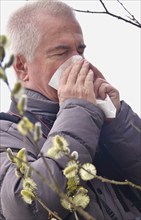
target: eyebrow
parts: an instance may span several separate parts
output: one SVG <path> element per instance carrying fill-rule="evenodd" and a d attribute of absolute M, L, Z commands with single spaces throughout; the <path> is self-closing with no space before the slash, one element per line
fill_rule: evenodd
<path fill-rule="evenodd" d="M 71 48 L 69 46 L 63 45 L 59 45 L 55 47 L 52 47 L 46 50 L 47 53 L 54 52 L 60 50 L 68 50 Z M 86 47 L 86 45 L 84 44 L 80 44 L 78 48 L 79 49 L 85 49 Z"/>

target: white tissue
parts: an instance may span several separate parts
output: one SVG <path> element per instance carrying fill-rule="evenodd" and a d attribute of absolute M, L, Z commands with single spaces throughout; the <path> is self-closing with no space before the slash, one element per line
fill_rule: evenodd
<path fill-rule="evenodd" d="M 116 109 L 111 100 L 109 96 L 107 94 L 107 98 L 106 96 L 105 100 L 97 99 L 96 100 L 97 105 L 104 113 L 107 119 L 108 118 L 115 118 L 116 116 Z"/>
<path fill-rule="evenodd" d="M 58 90 L 59 84 L 59 80 L 61 75 L 66 68 L 73 63 L 74 63 L 78 60 L 82 59 L 82 57 L 78 55 L 75 55 L 73 56 L 63 63 L 56 71 L 49 82 L 49 85 L 55 89 Z M 115 118 L 116 114 L 116 109 L 108 95 L 107 96 L 105 100 L 97 99 L 96 98 L 96 103 L 99 108 L 103 111 L 107 119 L 108 118 Z"/>
<path fill-rule="evenodd" d="M 64 70 L 73 63 L 74 63 L 78 60 L 82 59 L 82 57 L 78 55 L 75 55 L 73 56 L 63 63 L 56 71 L 52 77 L 49 83 L 50 86 L 57 90 L 58 90 L 59 82 L 60 77 Z"/>

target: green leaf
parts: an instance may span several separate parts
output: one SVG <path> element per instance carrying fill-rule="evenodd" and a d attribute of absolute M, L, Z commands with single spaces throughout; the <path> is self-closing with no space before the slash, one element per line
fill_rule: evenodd
<path fill-rule="evenodd" d="M 27 108 L 27 95 L 23 94 L 19 99 L 18 103 L 17 104 L 17 108 L 21 116 L 22 115 L 23 115 Z"/>
<path fill-rule="evenodd" d="M 35 198 L 34 192 L 33 194 L 32 191 L 26 189 L 22 189 L 24 190 L 21 190 L 21 194 L 24 201 L 28 204 L 32 204 L 32 202 Z"/>
<path fill-rule="evenodd" d="M 0 62 L 2 62 L 4 60 L 5 56 L 5 50 L 3 46 L 0 46 Z"/>
<path fill-rule="evenodd" d="M 0 45 L 5 46 L 7 42 L 7 37 L 4 35 L 0 35 Z"/>
<path fill-rule="evenodd" d="M 19 82 L 16 82 L 12 91 L 12 95 L 14 95 L 18 93 L 19 93 L 19 92 L 22 88 L 21 82 L 17 81 Z"/>
<path fill-rule="evenodd" d="M 19 132 L 24 136 L 28 135 L 29 133 L 33 131 L 34 126 L 32 122 L 26 117 L 24 116 L 20 121 L 17 126 Z"/>
<path fill-rule="evenodd" d="M 33 193 L 37 188 L 37 186 L 35 182 L 32 178 L 28 177 L 24 179 L 23 182 L 23 188 L 29 190 L 31 190 Z"/>
<path fill-rule="evenodd" d="M 67 166 L 63 171 L 63 173 L 66 177 L 67 179 L 75 177 L 75 176 L 78 172 L 78 165 L 76 161 L 70 161 Z"/>
<path fill-rule="evenodd" d="M 76 192 L 76 188 L 77 189 L 80 182 L 80 180 L 78 176 L 76 175 L 73 177 L 68 179 L 67 184 L 67 190 L 69 194 L 72 194 L 75 190 Z"/>
<path fill-rule="evenodd" d="M 4 82 L 8 84 L 8 82 L 7 77 L 3 68 L 1 66 L 0 69 L 0 80 L 1 78 Z"/>
<path fill-rule="evenodd" d="M 74 204 L 78 207 L 82 207 L 84 209 L 87 207 L 90 201 L 90 199 L 88 195 L 86 194 L 81 193 L 83 194 L 78 194 L 74 196 L 72 201 L 73 201 Z"/>
<path fill-rule="evenodd" d="M 67 210 L 72 211 L 72 206 L 70 202 L 65 199 L 60 199 L 61 205 Z M 70 198 L 69 198 L 71 202 L 72 200 L 71 196 Z"/>
<path fill-rule="evenodd" d="M 36 122 L 34 127 L 33 136 L 34 141 L 37 142 L 41 139 L 42 135 L 41 124 L 40 122 Z"/>
<path fill-rule="evenodd" d="M 7 155 L 9 160 L 13 163 L 15 163 L 15 160 L 14 155 L 11 149 L 9 148 L 7 148 Z"/>

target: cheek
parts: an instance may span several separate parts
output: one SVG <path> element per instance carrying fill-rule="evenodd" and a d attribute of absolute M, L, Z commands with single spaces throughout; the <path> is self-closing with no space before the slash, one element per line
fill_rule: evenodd
<path fill-rule="evenodd" d="M 49 82 L 53 75 L 55 71 L 55 70 L 54 66 L 52 66 L 48 65 L 42 72 L 42 73 L 46 79 L 46 82 Z"/>
<path fill-rule="evenodd" d="M 46 66 L 44 70 L 43 71 L 44 73 L 42 74 L 46 75 L 46 79 L 48 80 L 48 83 L 56 71 L 62 63 L 63 62 L 58 61 L 60 62 L 57 61 L 55 62 L 51 62 L 47 65 Z"/>
<path fill-rule="evenodd" d="M 29 70 L 29 77 L 30 83 L 32 80 L 32 84 L 33 82 L 37 84 L 38 84 L 42 81 L 43 81 L 47 82 L 50 76 L 50 74 L 51 74 L 49 69 L 44 65 L 41 63 L 37 62 L 35 63 L 29 67 L 28 72 Z"/>
<path fill-rule="evenodd" d="M 57 69 L 61 64 L 61 62 L 52 60 L 48 60 L 45 62 L 43 62 L 38 60 L 38 61 L 36 60 L 33 64 L 29 66 L 29 77 L 30 83 L 32 80 L 32 84 L 33 82 L 37 84 L 41 83 L 44 84 L 48 84 L 53 75 Z"/>

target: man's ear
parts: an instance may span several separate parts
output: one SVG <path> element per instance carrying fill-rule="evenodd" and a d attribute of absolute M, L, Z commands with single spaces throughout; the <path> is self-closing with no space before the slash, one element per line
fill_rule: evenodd
<path fill-rule="evenodd" d="M 17 75 L 17 76 L 21 81 L 25 82 L 29 80 L 28 69 L 27 62 L 25 58 L 23 57 L 25 56 L 18 55 L 15 57 L 15 61 L 13 66 Z"/>

